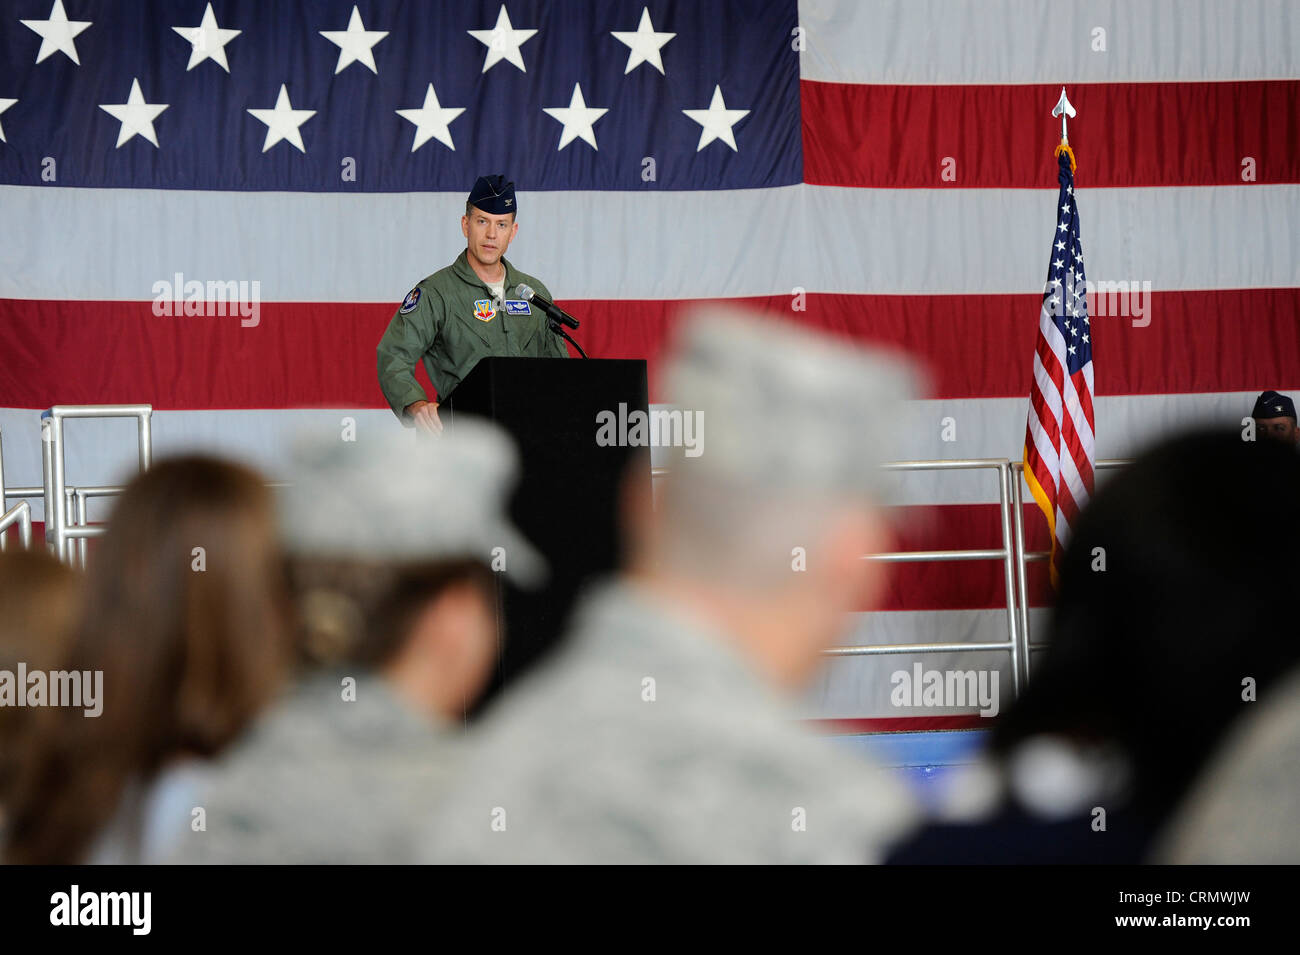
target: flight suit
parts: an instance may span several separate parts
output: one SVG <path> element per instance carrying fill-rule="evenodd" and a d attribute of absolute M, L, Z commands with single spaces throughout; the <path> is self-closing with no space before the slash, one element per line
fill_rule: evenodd
<path fill-rule="evenodd" d="M 412 424 L 404 409 L 415 401 L 430 400 L 412 372 L 421 359 L 442 403 L 483 356 L 569 358 L 563 339 L 548 328 L 546 317 L 538 307 L 520 300 L 514 289 L 521 283 L 531 286 L 539 295 L 551 299 L 549 291 L 539 280 L 515 269 L 503 256 L 501 260 L 506 272 L 503 303 L 494 301 L 494 296 L 469 265 L 467 251 L 462 251 L 453 264 L 425 278 L 410 292 L 393 317 L 377 348 L 379 384 L 392 410 L 405 425 Z"/>

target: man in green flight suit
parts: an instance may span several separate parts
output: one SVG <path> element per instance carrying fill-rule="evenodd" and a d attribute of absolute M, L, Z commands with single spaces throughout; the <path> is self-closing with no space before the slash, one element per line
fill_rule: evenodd
<path fill-rule="evenodd" d="M 479 177 L 469 195 L 461 225 L 468 246 L 451 265 L 428 276 L 410 291 L 390 322 L 377 348 L 379 384 L 390 406 L 402 423 L 434 434 L 442 431 L 437 409 L 482 357 L 492 356 L 569 358 L 563 339 L 550 330 L 542 310 L 519 297 L 515 290 L 520 283 L 531 286 L 539 296 L 553 300 L 544 283 L 514 268 L 503 256 L 518 230 L 515 184 L 498 175 Z M 416 362 L 422 359 L 438 398 L 431 402 L 413 374 Z"/>

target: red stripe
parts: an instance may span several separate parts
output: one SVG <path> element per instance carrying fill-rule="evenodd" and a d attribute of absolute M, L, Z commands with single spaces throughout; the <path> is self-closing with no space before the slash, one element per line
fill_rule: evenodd
<path fill-rule="evenodd" d="M 1077 524 L 1080 513 L 1080 507 L 1063 478 L 1059 481 L 1056 497 L 1056 504 L 1060 514 L 1064 519 L 1066 529 L 1072 528 Z M 1057 537 L 1061 539 L 1061 526 L 1058 522 L 1057 529 Z M 1068 531 L 1066 535 L 1068 540 Z"/>
<path fill-rule="evenodd" d="M 1029 470 L 1033 475 L 1040 489 L 1050 498 L 1055 482 L 1049 467 L 1042 457 L 1033 441 L 1032 433 L 1027 426 L 1025 450 L 1026 463 Z M 1036 513 L 1041 513 L 1037 508 L 1037 501 L 1034 499 Z"/>
<path fill-rule="evenodd" d="M 239 318 L 155 318 L 149 302 L 93 302 L 0 300 L 0 328 L 4 328 L 4 359 L 0 363 L 0 407 L 46 408 L 55 403 L 148 402 L 161 409 L 274 408 L 317 406 L 383 408 L 376 381 L 375 347 L 396 307 L 392 304 L 265 303 L 257 327 L 241 328 Z M 1243 290 L 1152 293 L 1150 325 L 1137 329 L 1123 318 L 1095 318 L 1092 325 L 1097 349 L 1097 394 L 1151 394 L 1300 388 L 1300 289 Z M 848 338 L 896 347 L 920 358 L 931 371 L 932 394 L 942 398 L 1023 397 L 1032 374 L 1032 360 L 1040 293 L 989 296 L 807 295 L 806 311 L 792 312 L 789 296 L 744 299 L 744 303 Z M 655 370 L 672 325 L 686 303 L 657 301 L 566 301 L 564 306 L 584 322 L 577 336 L 593 357 L 647 358 L 651 366 L 652 396 L 659 401 Z"/>
<path fill-rule="evenodd" d="M 882 605 L 878 608 L 863 607 L 858 609 L 911 610 L 997 609 L 1006 607 L 1004 568 L 1001 560 L 890 564 L 890 578 Z M 899 538 L 893 549 L 900 551 L 998 549 L 1002 547 L 1000 507 L 995 504 L 903 506 L 891 509 L 899 525 Z M 1028 551 L 1047 551 L 1050 546 L 1046 519 L 1032 499 L 1022 505 Z M 1051 606 L 1051 593 L 1045 563 L 1040 561 L 1027 564 L 1030 606 Z M 936 630 L 933 639 L 949 639 Z"/>
<path fill-rule="evenodd" d="M 1055 387 L 1055 391 L 1060 394 L 1063 385 L 1064 371 L 1059 357 L 1054 350 L 1047 336 L 1040 327 L 1038 331 L 1035 347 L 1036 352 L 1049 378 Z"/>
<path fill-rule="evenodd" d="M 1073 417 L 1070 416 L 1069 426 L 1065 436 L 1076 470 L 1085 489 L 1090 496 L 1094 487 L 1093 470 L 1093 455 L 1084 449 L 1082 435 Z M 1082 374 L 1072 376 L 1070 382 L 1076 388 L 1076 395 L 1079 399 L 1082 413 L 1086 415 L 1085 422 L 1093 439 L 1093 446 L 1095 450 L 1095 420 L 1083 410 L 1083 396 L 1077 392 L 1080 387 L 1086 388 L 1082 380 Z"/>
<path fill-rule="evenodd" d="M 1057 167 L 1050 157 L 1059 140 L 1060 124 L 1046 120 L 1044 104 L 1055 104 L 1061 85 L 863 85 L 802 81 L 801 86 L 805 181 L 812 184 L 882 188 L 1041 188 L 1057 186 Z M 1069 141 L 1080 161 L 1076 179 L 1082 187 L 1243 185 L 1243 158 L 1252 156 L 1258 183 L 1300 183 L 1300 80 L 1234 82 L 1071 84 L 1068 93 L 1079 114 L 1069 122 Z M 955 162 L 955 181 L 942 178 L 949 158 Z"/>
<path fill-rule="evenodd" d="M 1081 452 L 1080 456 L 1074 458 L 1075 469 L 1079 472 L 1080 478 L 1090 498 L 1095 486 L 1093 465 L 1093 461 Z"/>
<path fill-rule="evenodd" d="M 1031 414 L 1037 418 L 1047 441 L 1054 448 L 1059 449 L 1059 439 L 1060 429 L 1054 413 L 1048 404 L 1046 397 L 1040 388 L 1036 378 L 1031 381 L 1030 398 Z M 1051 473 L 1051 466 L 1045 461 L 1042 466 L 1047 469 L 1047 473 Z M 1029 438 L 1032 444 L 1032 432 Z"/>
<path fill-rule="evenodd" d="M 1082 368 L 1078 372 L 1074 373 L 1071 378 L 1085 419 L 1089 425 L 1095 437 L 1095 415 L 1091 392 Z"/>
<path fill-rule="evenodd" d="M 1082 446 L 1081 440 L 1073 417 L 1065 406 L 1064 395 L 1062 399 L 1064 426 L 1062 432 L 1062 440 L 1057 449 L 1062 457 L 1068 454 L 1075 466 L 1086 489 L 1091 491 L 1091 469 L 1088 465 L 1088 458 Z M 1072 514 L 1069 519 L 1073 522 Z"/>

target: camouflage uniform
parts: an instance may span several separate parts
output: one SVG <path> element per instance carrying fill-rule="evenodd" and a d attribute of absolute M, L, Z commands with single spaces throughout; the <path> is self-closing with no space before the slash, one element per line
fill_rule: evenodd
<path fill-rule="evenodd" d="M 471 753 L 462 783 L 442 800 L 423 841 L 423 862 L 706 863 L 859 863 L 879 860 L 884 843 L 912 821 L 912 805 L 897 781 L 800 729 L 792 705 L 769 688 L 747 660 L 729 646 L 727 638 L 624 582 L 595 594 L 580 613 L 568 652 L 511 694 L 467 740 Z"/>
<path fill-rule="evenodd" d="M 184 833 L 173 861 L 189 863 L 398 863 L 411 860 L 410 834 L 415 821 L 426 817 L 449 775 L 456 748 L 455 727 L 439 726 L 398 699 L 379 676 L 357 675 L 354 701 L 343 700 L 342 672 L 312 677 L 261 718 L 246 737 L 214 766 L 208 785 L 198 791 L 198 803 L 206 812 L 206 831 Z"/>

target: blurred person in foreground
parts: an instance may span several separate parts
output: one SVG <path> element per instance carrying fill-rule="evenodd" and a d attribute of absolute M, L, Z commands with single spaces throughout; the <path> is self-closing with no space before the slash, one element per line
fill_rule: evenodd
<path fill-rule="evenodd" d="M 17 694 L 24 691 L 18 680 L 19 673 L 48 673 L 62 668 L 74 624 L 80 592 L 81 575 L 45 550 L 12 550 L 0 554 L 0 847 L 4 844 L 5 814 L 15 770 L 14 752 L 30 731 L 33 708 L 17 705 Z"/>
<path fill-rule="evenodd" d="M 1285 685 L 1259 699 L 1260 710 L 1238 726 L 1225 742 L 1215 760 L 1162 837 L 1154 862 L 1182 864 L 1249 864 L 1300 865 L 1300 671 L 1296 671 Z"/>
<path fill-rule="evenodd" d="M 1300 428 L 1297 424 L 1297 413 L 1293 399 L 1272 390 L 1260 393 L 1252 410 L 1257 438 L 1264 440 L 1276 441 L 1294 448 L 1300 448 Z"/>
<path fill-rule="evenodd" d="M 505 501 L 518 469 L 510 437 L 493 425 L 463 415 L 439 438 L 415 441 L 409 433 L 388 431 L 353 442 L 340 440 L 339 432 L 304 437 L 296 447 L 281 512 L 282 531 L 290 557 L 289 577 L 301 620 L 300 640 L 313 664 L 291 694 L 267 713 L 217 767 L 203 793 L 206 830 L 187 833 L 174 861 L 212 863 L 393 863 L 411 861 L 411 830 L 430 812 L 455 764 L 462 720 L 490 679 L 499 650 L 493 565 L 529 585 L 545 571 L 541 559 L 505 518 Z"/>
<path fill-rule="evenodd" d="M 42 709 L 22 750 L 12 796 L 7 861 L 19 863 L 124 863 L 157 861 L 191 824 L 195 792 L 208 761 L 234 739 L 280 688 L 289 662 L 287 602 L 270 493 L 260 476 L 241 466 L 196 455 L 163 461 L 132 480 L 114 507 L 105 535 L 92 547 L 83 611 L 62 666 L 73 671 L 102 673 L 102 710 L 97 716 L 75 707 Z"/>
<path fill-rule="evenodd" d="M 1293 610 L 1276 596 L 1278 582 L 1300 578 L 1300 498 L 1289 491 L 1300 483 L 1300 457 L 1277 443 L 1244 441 L 1238 431 L 1183 434 L 1149 449 L 1102 487 L 1085 509 L 1068 546 L 1048 642 L 1024 694 L 994 727 L 987 760 L 951 783 L 955 802 L 945 820 L 927 828 L 895 851 L 890 861 L 908 863 L 1133 863 L 1147 860 L 1155 840 L 1230 726 L 1267 697 L 1300 655 Z"/>
<path fill-rule="evenodd" d="M 875 499 L 900 401 L 910 386 L 910 374 L 879 355 L 783 323 L 710 308 L 690 321 L 668 368 L 667 390 L 682 413 L 702 415 L 702 453 L 690 458 L 678 447 L 656 512 L 648 508 L 650 474 L 628 476 L 624 529 L 630 545 L 624 571 L 581 605 L 561 656 L 505 696 L 475 733 L 461 783 L 431 821 L 424 856 L 431 861 L 642 863 L 849 862 L 877 852 L 912 818 L 911 802 L 895 779 L 800 729 L 794 701 L 850 621 L 849 612 L 877 604 L 888 569 L 862 556 L 885 549 L 890 534 Z"/>

